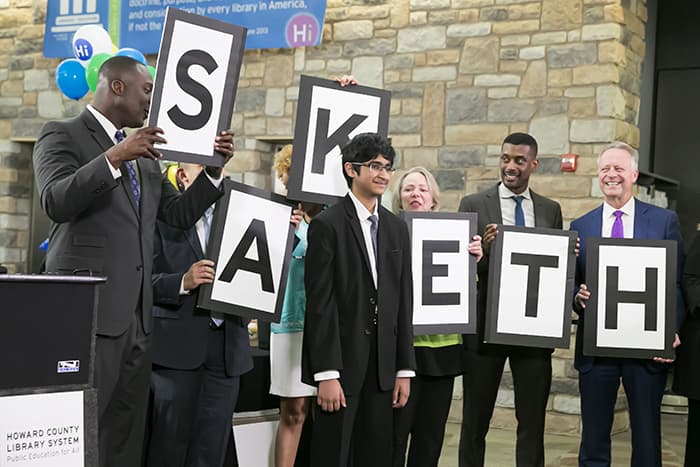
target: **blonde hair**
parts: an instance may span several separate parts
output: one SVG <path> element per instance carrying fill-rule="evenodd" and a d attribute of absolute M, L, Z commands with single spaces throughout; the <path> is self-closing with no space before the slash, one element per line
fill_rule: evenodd
<path fill-rule="evenodd" d="M 637 171 L 638 167 L 639 156 L 637 150 L 630 145 L 624 142 L 620 141 L 613 141 L 604 147 L 600 152 L 597 159 L 597 165 L 600 165 L 600 160 L 603 154 L 607 151 L 611 149 L 620 149 L 625 151 L 631 156 L 632 160 L 632 169 Z"/>
<path fill-rule="evenodd" d="M 430 211 L 439 211 L 439 206 L 440 191 L 436 180 L 429 170 L 421 166 L 411 168 L 400 177 L 395 190 L 392 202 L 392 209 L 397 213 L 404 209 L 401 205 L 401 193 L 403 186 L 403 184 L 407 176 L 414 173 L 419 173 L 423 175 L 433 198 L 434 204 Z"/>
<path fill-rule="evenodd" d="M 288 144 L 284 146 L 275 154 L 274 159 L 273 167 L 277 173 L 278 177 L 284 174 L 288 174 L 291 164 L 292 148 L 292 144 Z"/>

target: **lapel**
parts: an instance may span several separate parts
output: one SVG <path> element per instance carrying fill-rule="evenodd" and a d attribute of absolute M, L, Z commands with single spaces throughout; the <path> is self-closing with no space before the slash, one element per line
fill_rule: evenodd
<path fill-rule="evenodd" d="M 485 206 L 487 215 L 485 221 L 484 219 L 484 224 L 494 223 L 498 224 L 502 223 L 502 217 L 500 199 L 498 192 L 498 188 L 499 184 L 486 191 L 485 196 Z"/>
<path fill-rule="evenodd" d="M 532 200 L 533 204 L 533 208 L 535 223 L 535 227 L 551 227 L 551 224 L 548 223 L 545 214 L 543 205 L 541 203 L 541 197 L 530 189 L 530 193 Z"/>
<path fill-rule="evenodd" d="M 648 223 L 650 222 L 650 216 L 647 215 L 648 207 L 649 206 L 635 198 L 634 223 L 634 233 L 633 238 L 645 239 L 648 237 L 649 233 Z"/>
<path fill-rule="evenodd" d="M 349 196 L 350 195 L 346 195 L 343 201 L 347 221 L 356 243 L 362 254 L 363 260 L 367 271 L 372 277 L 372 272 L 367 250 L 355 206 Z M 381 221 L 379 223 L 381 226 Z"/>
<path fill-rule="evenodd" d="M 200 241 L 196 230 L 196 226 L 194 226 L 184 232 L 188 242 L 190 245 L 194 253 L 197 260 L 204 259 L 204 253 L 202 250 Z"/>

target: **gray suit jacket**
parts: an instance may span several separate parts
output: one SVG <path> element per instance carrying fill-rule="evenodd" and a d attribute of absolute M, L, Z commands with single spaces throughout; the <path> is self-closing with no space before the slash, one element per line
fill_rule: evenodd
<path fill-rule="evenodd" d="M 135 311 L 140 309 L 143 328 L 150 333 L 152 301 L 151 276 L 155 222 L 157 218 L 181 228 L 187 228 L 194 224 L 207 208 L 222 195 L 202 173 L 185 195 L 180 195 L 162 175 L 157 162 L 142 158 L 137 160 L 140 177 L 140 210 L 136 205 L 124 167 L 122 177 L 114 179 L 103 154 L 114 143 L 90 112 L 85 109 L 78 117 L 65 121 L 47 123 L 43 128 L 34 149 L 34 170 L 42 207 L 52 221 L 46 264 L 48 272 L 67 274 L 82 273 L 107 276 L 107 283 L 100 292 L 97 321 L 99 335 L 118 336 L 127 329 Z"/>
<path fill-rule="evenodd" d="M 481 236 L 485 232 L 487 224 L 502 224 L 502 218 L 498 188 L 498 184 L 485 191 L 467 196 L 462 199 L 459 208 L 459 212 L 476 212 L 478 216 L 478 224 L 477 231 Z M 488 252 L 484 249 L 484 256 L 477 266 L 478 275 L 477 290 L 477 322 L 478 334 L 474 336 L 466 336 L 465 341 L 466 347 L 482 347 L 488 284 L 489 257 Z M 561 229 L 563 224 L 561 209 L 559 203 L 539 195 L 530 189 L 532 197 L 536 227 Z"/>

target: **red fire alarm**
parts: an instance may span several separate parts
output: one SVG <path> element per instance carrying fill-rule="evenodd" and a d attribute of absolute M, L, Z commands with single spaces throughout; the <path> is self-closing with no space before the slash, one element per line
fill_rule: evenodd
<path fill-rule="evenodd" d="M 578 155 L 569 153 L 570 154 L 562 154 L 561 157 L 561 168 L 560 166 L 562 172 L 575 172 L 577 168 L 577 163 Z"/>

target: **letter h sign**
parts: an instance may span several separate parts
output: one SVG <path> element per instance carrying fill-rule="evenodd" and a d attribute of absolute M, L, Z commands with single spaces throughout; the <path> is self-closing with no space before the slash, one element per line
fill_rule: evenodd
<path fill-rule="evenodd" d="M 675 332 L 675 323 L 677 267 L 677 243 L 670 240 L 642 240 L 597 238 L 588 240 L 588 250 L 586 260 L 585 281 L 591 293 L 583 317 L 583 354 L 590 356 L 601 356 L 649 359 L 655 357 L 673 358 L 672 344 Z"/>

